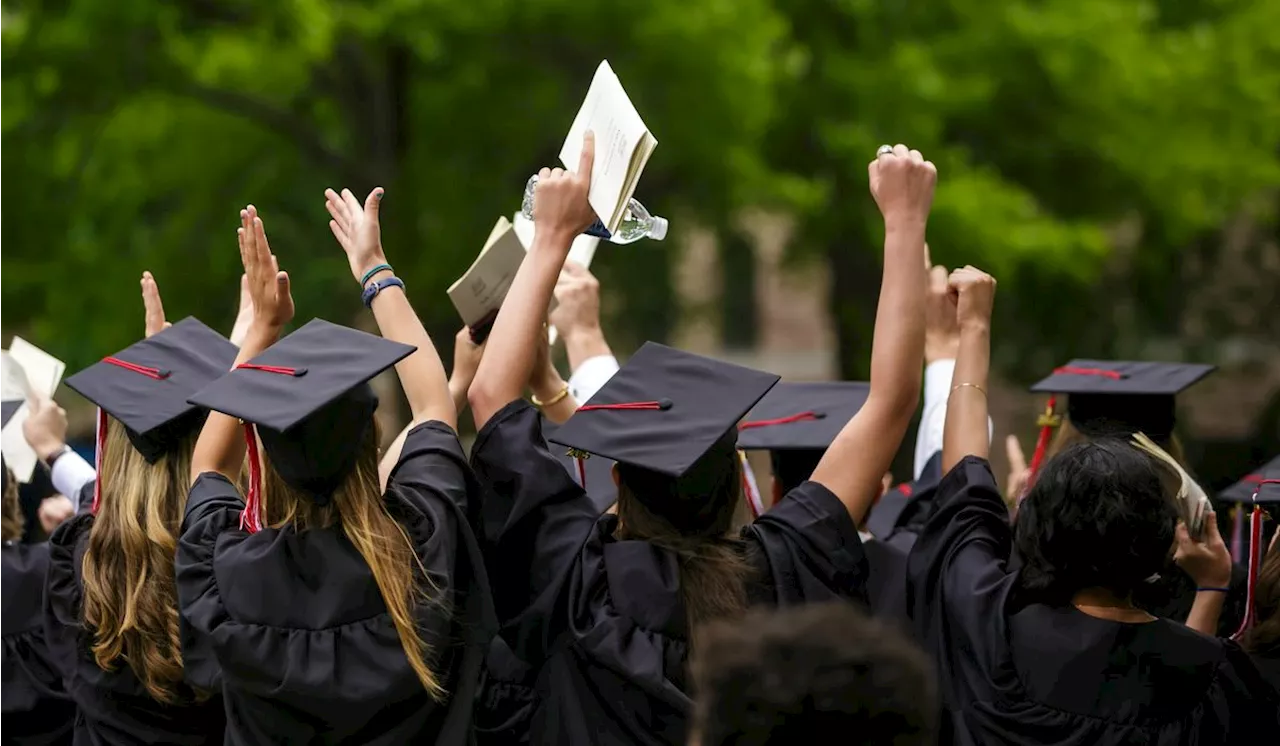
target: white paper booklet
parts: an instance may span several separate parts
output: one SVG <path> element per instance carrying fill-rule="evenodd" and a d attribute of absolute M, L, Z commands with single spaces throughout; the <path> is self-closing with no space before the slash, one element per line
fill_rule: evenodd
<path fill-rule="evenodd" d="M 589 130 L 595 133 L 595 157 L 589 194 L 589 202 L 610 233 L 616 232 L 649 158 L 658 142 L 649 131 L 607 61 L 603 61 L 598 68 L 582 106 L 576 116 L 560 152 L 560 160 L 570 171 L 578 168 L 584 134 Z"/>
<path fill-rule="evenodd" d="M 24 372 L 33 392 L 48 398 L 52 398 L 66 369 L 66 364 L 19 337 L 14 336 L 8 352 L 13 360 L 19 364 Z"/>
<path fill-rule="evenodd" d="M 568 254 L 567 261 L 574 262 L 589 269 L 601 239 L 586 234 L 575 237 Z M 517 235 L 527 250 L 532 245 L 535 229 L 534 222 L 524 217 L 520 212 L 515 212 L 513 219 L 513 224 Z M 552 325 L 548 331 L 549 342 L 553 346 L 558 339 L 558 330 Z"/>
<path fill-rule="evenodd" d="M 36 466 L 37 456 L 26 441 L 22 427 L 29 414 L 28 400 L 35 395 L 51 399 L 59 384 L 66 367 L 64 363 L 19 337 L 14 337 L 10 349 L 1 358 L 3 370 L 3 397 L 6 410 L 18 399 L 22 402 L 0 432 L 0 449 L 6 463 L 20 483 L 29 483 Z"/>

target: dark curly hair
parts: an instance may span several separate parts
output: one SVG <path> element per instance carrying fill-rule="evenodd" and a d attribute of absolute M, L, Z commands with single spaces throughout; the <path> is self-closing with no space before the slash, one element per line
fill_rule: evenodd
<path fill-rule="evenodd" d="M 691 742 L 703 746 L 837 743 L 853 737 L 858 743 L 889 746 L 920 746 L 936 743 L 936 676 L 926 656 L 898 630 L 879 623 L 845 602 L 798 606 L 784 611 L 753 611 L 737 622 L 721 621 L 703 627 L 691 666 L 696 694 Z"/>
<path fill-rule="evenodd" d="M 1019 509 L 1015 525 L 1015 546 L 1024 563 L 1019 586 L 1025 591 L 1043 595 L 1049 602 L 1066 602 L 1076 591 L 1091 587 L 1101 587 L 1127 598 L 1151 576 L 1164 569 L 1173 549 L 1178 516 L 1174 501 L 1177 479 L 1171 469 L 1120 439 L 1102 439 L 1074 444 L 1047 461 Z"/>

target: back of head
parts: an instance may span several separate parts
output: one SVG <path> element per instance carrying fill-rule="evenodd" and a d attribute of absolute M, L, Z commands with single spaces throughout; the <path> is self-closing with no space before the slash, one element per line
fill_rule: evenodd
<path fill-rule="evenodd" d="M 112 417 L 109 421 L 99 472 L 103 491 L 82 564 L 83 612 L 86 625 L 93 631 L 92 653 L 99 667 L 112 671 L 125 660 L 152 697 L 163 702 L 175 701 L 183 674 L 174 571 L 174 557 L 188 491 L 191 459 L 196 433 L 191 432 L 151 463 L 134 447 L 124 426 Z"/>
<path fill-rule="evenodd" d="M 734 523 L 735 510 L 741 501 L 741 468 L 731 439 L 726 447 L 712 449 L 682 477 L 677 479 L 626 464 L 619 464 L 618 510 L 620 538 L 643 540 L 673 552 L 679 564 L 681 593 L 691 629 L 710 619 L 739 614 L 747 606 L 746 583 L 750 569 L 743 557 L 741 544 L 730 536 Z"/>
<path fill-rule="evenodd" d="M 845 603 L 805 605 L 784 611 L 756 611 L 735 622 L 722 622 L 707 626 L 692 664 L 696 696 L 692 740 L 697 746 L 850 743 L 903 746 L 935 743 L 936 696 L 933 670 L 924 654 L 902 634 L 871 619 Z"/>
<path fill-rule="evenodd" d="M 408 661 L 429 694 L 439 700 L 445 696 L 444 683 L 431 667 L 430 650 L 419 633 L 416 618 L 418 604 L 431 601 L 427 596 L 430 580 L 405 530 L 388 511 L 381 490 L 378 469 L 379 428 L 370 410 L 358 431 L 359 445 L 349 449 L 348 464 L 343 472 L 327 472 L 321 477 L 310 476 L 299 466 L 317 457 L 297 443 L 286 443 L 287 433 L 270 442 L 274 445 L 284 444 L 289 448 L 291 469 L 283 475 L 272 458 L 265 459 L 263 508 L 267 525 L 279 528 L 288 525 L 300 531 L 338 526 L 351 542 L 368 565 L 395 626 Z M 317 485 L 336 482 L 336 487 L 325 487 L 323 493 Z"/>
<path fill-rule="evenodd" d="M 1083 428 L 1078 426 L 1068 417 L 1064 417 L 1046 453 L 1046 458 L 1052 458 L 1071 446 L 1096 440 L 1113 439 L 1126 441 L 1138 431 L 1132 424 L 1122 421 L 1102 419 L 1092 420 Z M 1185 469 L 1189 469 L 1181 442 L 1176 433 L 1144 432 L 1147 436 L 1169 454 Z"/>
<path fill-rule="evenodd" d="M 1019 582 L 1023 589 L 1047 595 L 1052 602 L 1064 602 L 1082 588 L 1101 587 L 1126 598 L 1149 577 L 1163 569 L 1172 551 L 1178 514 L 1174 502 L 1178 480 L 1169 468 L 1123 441 L 1106 438 L 1075 443 L 1047 461 L 1020 506 L 1015 525 L 1015 544 L 1024 562 Z"/>

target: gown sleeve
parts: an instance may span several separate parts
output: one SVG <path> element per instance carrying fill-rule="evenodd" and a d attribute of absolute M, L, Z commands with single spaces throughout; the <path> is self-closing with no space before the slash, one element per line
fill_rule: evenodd
<path fill-rule="evenodd" d="M 238 489 L 224 475 L 206 471 L 198 477 L 190 490 L 175 562 L 175 574 L 178 591 L 180 615 L 179 619 L 185 675 L 188 685 L 208 690 L 220 688 L 221 671 L 209 642 L 204 635 L 227 618 L 217 587 L 213 564 L 215 549 L 220 535 L 228 531 L 240 532 L 239 523 L 244 504 Z"/>
<path fill-rule="evenodd" d="M 1280 691 L 1273 688 L 1248 654 L 1235 642 L 1223 639 L 1224 655 L 1195 725 L 1199 732 L 1232 734 L 1224 743 L 1256 744 L 1259 733 L 1280 733 Z"/>
<path fill-rule="evenodd" d="M 532 663 L 542 660 L 554 636 L 566 626 L 567 605 L 559 601 L 573 563 L 590 534 L 600 513 L 586 494 L 551 453 L 542 435 L 539 413 L 524 400 L 510 402 L 492 418 L 479 433 L 472 453 L 472 463 L 484 494 L 483 539 L 498 619 L 504 636 L 519 659 Z"/>
<path fill-rule="evenodd" d="M 840 597 L 865 602 L 868 563 L 858 530 L 844 505 L 835 494 L 819 483 L 808 481 L 792 489 L 783 499 L 744 531 L 744 536 L 755 541 L 767 559 L 771 584 L 779 603 L 816 602 Z"/>
<path fill-rule="evenodd" d="M 1016 680 L 997 679 L 997 671 L 1009 669 L 1005 629 L 1005 604 L 1016 577 L 1005 568 L 1013 545 L 1007 510 L 986 460 L 969 456 L 956 465 L 938 485 L 938 509 L 926 523 L 907 560 L 907 608 L 918 638 L 937 662 L 946 702 L 962 708 L 975 698 L 986 700 L 1000 693 L 994 690 L 1016 686 Z"/>

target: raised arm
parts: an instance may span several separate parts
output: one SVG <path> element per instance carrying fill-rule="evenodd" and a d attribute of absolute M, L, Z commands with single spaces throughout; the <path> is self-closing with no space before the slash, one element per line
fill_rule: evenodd
<path fill-rule="evenodd" d="M 535 361 L 535 345 L 546 345 L 542 329 L 554 287 L 572 242 L 595 218 L 588 196 L 595 147 L 593 133 L 587 132 L 577 173 L 545 169 L 541 170 L 535 196 L 535 237 L 513 281 L 492 328 L 488 347 L 469 392 L 469 398 L 477 430 L 482 429 L 491 417 L 507 404 L 519 397 L 529 380 Z"/>
<path fill-rule="evenodd" d="M 996 282 L 991 276 L 970 266 L 953 271 L 949 279 L 949 286 L 957 308 L 957 317 L 960 330 L 960 341 L 950 396 L 948 400 L 944 439 L 942 469 L 945 474 L 966 456 L 971 455 L 986 459 L 989 453 L 988 408 L 987 398 L 990 344 L 990 325 Z"/>
<path fill-rule="evenodd" d="M 548 328 L 544 326 L 542 333 L 542 344 L 535 345 L 535 359 L 529 383 L 534 403 L 538 406 L 549 421 L 556 424 L 562 424 L 574 414 L 578 405 L 569 384 L 565 382 L 551 360 Z"/>
<path fill-rule="evenodd" d="M 254 206 L 250 205 L 241 212 L 241 226 L 238 232 L 240 254 L 248 284 L 248 290 L 253 307 L 253 318 L 233 367 L 252 359 L 278 340 L 282 329 L 293 317 L 294 309 L 288 274 L 279 270 L 278 260 L 272 253 L 266 238 L 263 224 Z M 238 481 L 245 454 L 245 444 L 238 418 L 211 411 L 199 435 L 192 458 L 191 475 L 192 484 L 204 472 L 218 472 L 233 482 Z"/>
<path fill-rule="evenodd" d="M 904 436 L 919 399 L 924 338 L 924 296 L 926 281 L 923 259 L 925 230 L 936 181 L 936 168 L 918 152 L 899 145 L 890 152 L 881 153 L 869 166 L 871 190 L 883 216 L 885 227 L 884 267 L 873 341 L 870 389 L 866 403 L 835 438 L 810 478 L 826 487 L 842 501 L 854 521 L 860 525 L 879 493 L 882 480 Z"/>
<path fill-rule="evenodd" d="M 410 407 L 415 424 L 436 419 L 457 430 L 457 414 L 439 354 L 409 302 L 402 286 L 386 286 L 373 298 L 371 307 L 382 335 L 389 340 L 416 346 L 417 350 L 395 366 Z M 326 205 L 332 217 L 329 226 L 347 255 L 353 276 L 366 287 L 393 278 L 393 273 L 386 260 L 380 237 L 379 208 L 383 192 L 379 186 L 368 195 L 362 207 L 350 190 L 344 189 L 340 195 L 330 188 L 325 191 Z"/>

